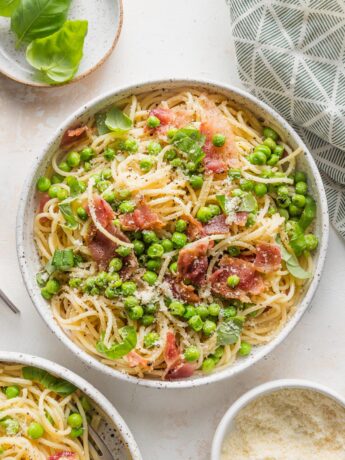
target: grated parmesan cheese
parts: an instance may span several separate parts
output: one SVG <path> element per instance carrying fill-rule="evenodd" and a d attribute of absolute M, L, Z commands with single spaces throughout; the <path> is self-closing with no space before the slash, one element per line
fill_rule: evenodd
<path fill-rule="evenodd" d="M 292 389 L 286 389 L 269 394 L 254 401 L 241 410 L 235 419 L 233 428 L 222 447 L 221 460 L 345 460 L 345 409 L 332 399 L 312 390 Z"/>

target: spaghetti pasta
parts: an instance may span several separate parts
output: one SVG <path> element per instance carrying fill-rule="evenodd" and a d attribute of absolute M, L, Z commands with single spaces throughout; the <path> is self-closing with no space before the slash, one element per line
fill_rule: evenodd
<path fill-rule="evenodd" d="M 315 215 L 315 203 L 308 193 L 305 174 L 296 170 L 296 158 L 303 150 L 292 150 L 277 133 L 241 108 L 236 107 L 221 94 L 207 94 L 187 88 L 180 92 L 160 90 L 123 99 L 110 112 L 105 111 L 88 120 L 86 131 L 58 149 L 45 177 L 39 179 L 40 203 L 34 223 L 34 235 L 42 265 L 38 278 L 43 296 L 50 301 L 54 317 L 65 332 L 78 346 L 110 367 L 143 378 L 181 378 L 226 367 L 239 356 L 249 354 L 251 346 L 267 343 L 276 335 L 293 313 L 313 268 L 311 252 L 317 247 L 317 237 L 308 231 Z"/>

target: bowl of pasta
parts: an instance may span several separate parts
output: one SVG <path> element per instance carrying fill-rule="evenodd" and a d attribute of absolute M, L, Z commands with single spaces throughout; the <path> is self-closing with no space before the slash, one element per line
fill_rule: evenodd
<path fill-rule="evenodd" d="M 87 381 L 65 368 L 45 359 L 15 352 L 0 352 L 0 458 L 40 459 L 49 460 L 101 460 L 105 447 L 115 460 L 138 460 L 142 458 L 133 436 L 119 414 L 109 401 Z M 102 447 L 99 443 L 99 437 L 102 441 Z"/>
<path fill-rule="evenodd" d="M 233 375 L 251 365 L 270 351 L 293 329 L 310 303 L 320 278 L 328 242 L 328 213 L 323 185 L 315 163 L 303 142 L 291 127 L 269 107 L 244 91 L 221 84 L 191 80 L 170 80 L 153 82 L 119 89 L 90 102 L 66 120 L 37 159 L 22 194 L 17 221 L 17 244 L 20 266 L 27 289 L 40 315 L 59 339 L 88 364 L 110 376 L 154 387 L 188 387 L 216 381 Z"/>

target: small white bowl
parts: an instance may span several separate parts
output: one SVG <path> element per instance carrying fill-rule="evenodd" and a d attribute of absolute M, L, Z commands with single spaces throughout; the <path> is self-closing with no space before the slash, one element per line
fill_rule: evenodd
<path fill-rule="evenodd" d="M 89 102 L 69 117 L 65 121 L 48 140 L 43 152 L 34 159 L 32 169 L 28 176 L 21 195 L 17 218 L 17 252 L 22 275 L 29 294 L 40 315 L 55 335 L 75 354 L 91 367 L 101 371 L 108 376 L 149 387 L 160 388 L 187 388 L 215 382 L 232 376 L 249 367 L 266 355 L 285 339 L 299 321 L 309 306 L 320 280 L 328 244 L 329 222 L 326 197 L 322 181 L 316 165 L 306 146 L 301 139 L 285 120 L 267 105 L 248 93 L 235 87 L 215 82 L 190 79 L 178 80 L 171 79 L 148 82 L 116 89 Z M 192 87 L 203 90 L 223 94 L 237 105 L 244 107 L 277 129 L 293 148 L 301 147 L 305 154 L 298 159 L 298 167 L 308 174 L 310 191 L 317 203 L 317 213 L 315 225 L 315 232 L 319 239 L 319 245 L 314 257 L 314 275 L 306 286 L 305 291 L 296 311 L 283 328 L 269 343 L 259 347 L 255 347 L 249 357 L 238 359 L 235 363 L 220 371 L 212 374 L 178 381 L 167 381 L 144 379 L 131 376 L 107 366 L 82 350 L 65 334 L 55 320 L 48 302 L 42 297 L 36 281 L 36 274 L 41 268 L 33 237 L 33 223 L 37 204 L 35 197 L 37 178 L 44 174 L 60 142 L 62 134 L 71 126 L 77 126 L 99 111 L 130 95 L 159 89 L 164 90 L 178 89 Z"/>
<path fill-rule="evenodd" d="M 96 407 L 104 418 L 104 422 L 100 424 L 99 434 L 115 457 L 124 460 L 142 460 L 141 454 L 134 438 L 128 427 L 120 415 L 108 399 L 105 398 L 98 390 L 85 380 L 76 374 L 66 368 L 46 359 L 17 352 L 0 351 L 0 362 L 13 363 L 17 363 L 26 366 L 32 366 L 43 369 L 54 375 L 69 381 L 73 384 L 85 394 L 95 403 Z"/>
<path fill-rule="evenodd" d="M 234 421 L 239 412 L 250 403 L 258 398 L 276 391 L 284 389 L 302 389 L 311 390 L 322 394 L 334 400 L 345 408 L 345 399 L 331 389 L 318 383 L 306 380 L 298 379 L 283 379 L 279 380 L 271 381 L 256 387 L 246 393 L 233 403 L 222 418 L 215 433 L 212 444 L 211 460 L 220 460 L 223 443 L 227 436 L 231 432 Z"/>

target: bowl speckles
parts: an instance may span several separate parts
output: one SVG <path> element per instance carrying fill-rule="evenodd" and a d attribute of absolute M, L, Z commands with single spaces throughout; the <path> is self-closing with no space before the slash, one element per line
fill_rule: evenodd
<path fill-rule="evenodd" d="M 89 366 L 99 370 L 109 377 L 116 378 L 137 384 L 157 388 L 185 388 L 208 384 L 230 377 L 249 367 L 275 348 L 293 329 L 309 306 L 319 282 L 327 249 L 329 225 L 327 204 L 324 189 L 320 175 L 313 159 L 303 142 L 287 122 L 265 104 L 246 92 L 230 86 L 214 82 L 195 80 L 177 80 L 172 79 L 149 82 L 117 89 L 90 102 L 69 117 L 57 130 L 52 138 L 48 141 L 42 154 L 36 161 L 23 189 L 17 219 L 17 249 L 20 266 L 27 289 L 35 306 L 43 319 L 51 330 L 66 346 Z M 320 243 L 315 256 L 315 264 L 314 275 L 307 286 L 303 297 L 294 314 L 277 336 L 269 343 L 260 347 L 256 347 L 248 357 L 239 359 L 232 365 L 223 370 L 212 374 L 179 381 L 164 381 L 141 379 L 122 373 L 103 364 L 83 351 L 69 339 L 57 324 L 47 303 L 40 294 L 40 290 L 35 281 L 35 276 L 40 267 L 36 250 L 33 239 L 33 222 L 36 205 L 34 198 L 36 181 L 39 176 L 43 174 L 53 154 L 59 143 L 61 135 L 68 127 L 81 122 L 86 118 L 129 94 L 144 92 L 157 89 L 177 89 L 185 87 L 195 87 L 211 91 L 222 93 L 237 104 L 243 106 L 278 129 L 292 147 L 302 146 L 306 154 L 299 159 L 299 167 L 307 172 L 309 179 L 311 192 L 317 201 L 318 213 L 315 227 L 315 231 L 319 238 Z"/>

